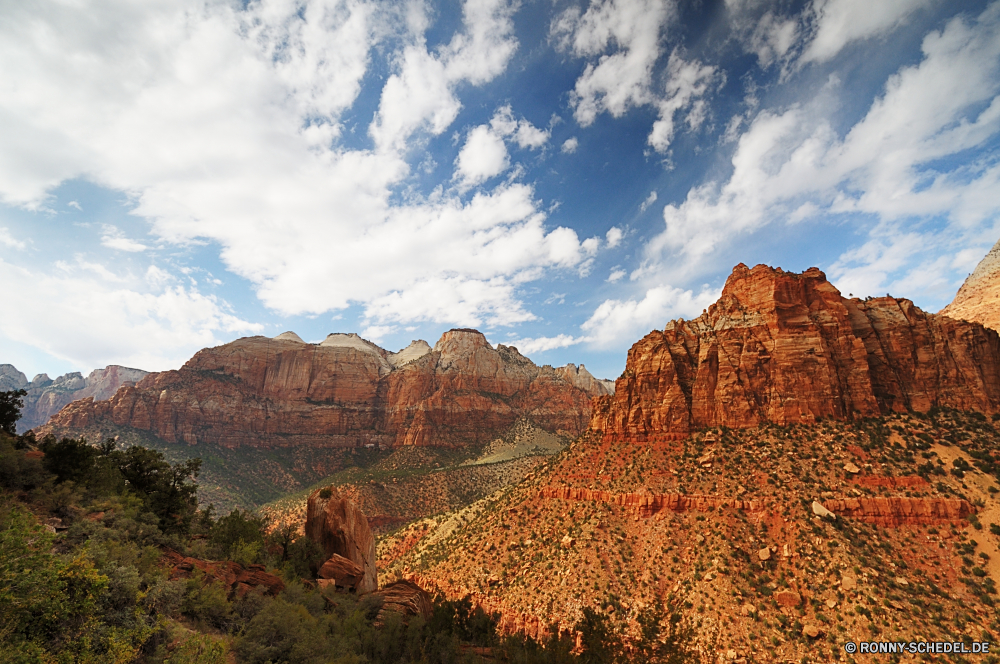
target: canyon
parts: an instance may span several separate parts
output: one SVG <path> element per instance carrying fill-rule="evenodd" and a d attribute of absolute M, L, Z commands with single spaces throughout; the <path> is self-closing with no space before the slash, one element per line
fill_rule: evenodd
<path fill-rule="evenodd" d="M 0 369 L 0 391 L 25 390 L 27 394 L 23 397 L 24 407 L 21 412 L 21 418 L 17 424 L 20 433 L 44 424 L 65 406 L 73 401 L 90 397 L 97 401 L 106 400 L 112 397 L 121 386 L 135 383 L 147 375 L 146 371 L 115 365 L 93 370 L 85 379 L 80 372 L 64 374 L 53 380 L 46 374 L 39 374 L 29 381 L 25 375 L 10 364 L 1 364 Z"/>
<path fill-rule="evenodd" d="M 144 431 L 170 444 L 212 444 L 227 448 L 251 447 L 392 448 L 403 446 L 459 447 L 486 443 L 525 415 L 546 430 L 576 436 L 588 426 L 591 396 L 610 393 L 609 386 L 590 375 L 583 366 L 538 367 L 511 346 L 492 347 L 478 330 L 457 329 L 444 333 L 433 348 L 419 340 L 397 353 L 390 353 L 354 334 L 331 334 L 320 344 L 307 344 L 290 331 L 274 338 L 250 337 L 199 352 L 178 370 L 150 374 L 132 386 L 123 387 L 105 402 L 90 398 L 70 403 L 35 433 L 73 435 L 74 431 L 125 428 Z"/>

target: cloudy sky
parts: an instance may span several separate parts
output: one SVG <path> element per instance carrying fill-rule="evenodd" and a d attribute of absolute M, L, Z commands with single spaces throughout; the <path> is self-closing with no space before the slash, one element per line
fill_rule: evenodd
<path fill-rule="evenodd" d="M 198 349 L 255 333 L 272 336 L 289 329 L 314 342 L 334 331 L 356 331 L 394 352 L 418 337 L 433 343 L 449 327 L 477 327 L 494 343 L 513 343 L 540 364 L 584 363 L 598 376 L 617 377 L 633 341 L 674 318 L 696 316 L 714 299 L 735 263 L 766 263 L 795 271 L 818 265 L 845 294 L 906 296 L 930 312 L 942 308 L 1000 233 L 1000 3 L 929 0 L 693 0 L 385 1 L 345 0 L 0 0 L 0 285 L 0 362 L 51 375 L 114 363 L 157 371 L 178 366 Z"/>

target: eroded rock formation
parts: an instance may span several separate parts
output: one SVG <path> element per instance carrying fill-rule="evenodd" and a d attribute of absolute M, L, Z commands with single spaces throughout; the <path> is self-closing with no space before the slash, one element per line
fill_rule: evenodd
<path fill-rule="evenodd" d="M 122 385 L 140 381 L 149 372 L 115 365 L 93 370 L 85 379 L 80 372 L 67 373 L 53 380 L 46 374 L 39 374 L 30 381 L 12 365 L 3 363 L 0 367 L 0 391 L 24 389 L 27 393 L 23 399 L 24 405 L 21 419 L 17 422 L 18 430 L 22 432 L 44 424 L 64 406 L 76 400 L 90 397 L 97 401 L 110 399 Z"/>
<path fill-rule="evenodd" d="M 305 528 L 305 534 L 322 548 L 329 559 L 319 572 L 327 571 L 325 578 L 337 579 L 338 572 L 341 580 L 346 580 L 347 574 L 356 575 L 359 569 L 362 573 L 361 578 L 348 583 L 338 583 L 338 585 L 349 586 L 360 594 L 377 590 L 377 573 L 375 565 L 375 542 L 366 517 L 351 500 L 341 496 L 333 487 L 314 491 L 308 498 Z M 341 563 L 340 558 L 344 559 L 356 567 Z"/>
<path fill-rule="evenodd" d="M 285 584 L 280 578 L 265 571 L 264 565 L 250 565 L 246 567 L 232 561 L 211 561 L 190 557 L 186 557 L 175 551 L 167 549 L 160 560 L 168 567 L 169 579 L 190 578 L 197 570 L 204 574 L 205 582 L 219 581 L 228 589 L 230 596 L 242 596 L 259 587 L 263 588 L 266 594 L 276 595 L 285 589 Z"/>
<path fill-rule="evenodd" d="M 608 393 L 605 387 L 581 367 L 538 367 L 511 346 L 491 347 L 482 334 L 474 330 L 453 330 L 445 333 L 433 348 L 418 340 L 399 353 L 391 354 L 354 334 L 333 334 L 319 344 L 307 344 L 290 332 L 274 338 L 251 337 L 199 352 L 179 370 L 151 374 L 134 386 L 123 388 L 108 401 L 82 400 L 65 407 L 41 433 L 107 426 L 126 426 L 147 431 L 169 442 L 216 443 L 227 447 L 305 445 L 336 447 L 419 445 L 455 446 L 489 441 L 524 415 L 548 431 L 579 434 L 588 424 L 592 395 Z"/>
<path fill-rule="evenodd" d="M 891 527 L 903 525 L 926 525 L 942 523 L 957 523 L 976 512 L 971 504 L 961 499 L 890 497 L 862 497 L 860 498 L 848 498 L 824 501 L 823 505 L 833 513 L 866 522 Z"/>
<path fill-rule="evenodd" d="M 384 622 L 386 612 L 392 611 L 407 616 L 420 616 L 425 619 L 429 619 L 433 612 L 433 606 L 430 594 L 415 583 L 407 580 L 399 580 L 380 589 L 374 593 L 383 599 L 383 603 L 376 620 L 378 623 Z"/>
<path fill-rule="evenodd" d="M 938 313 L 957 319 L 976 322 L 995 330 L 1000 329 L 1000 241 L 998 241 L 967 278 L 951 303 Z"/>
<path fill-rule="evenodd" d="M 674 320 L 662 331 L 653 331 L 630 348 L 625 373 L 618 379 L 615 394 L 597 399 L 590 427 L 613 436 L 638 440 L 712 426 L 748 427 L 763 423 L 811 423 L 823 418 L 843 419 L 946 406 L 991 414 L 1000 411 L 1000 336 L 983 326 L 923 312 L 907 300 L 888 297 L 867 300 L 847 299 L 814 267 L 799 275 L 760 265 L 751 269 L 741 264 L 733 270 L 718 301 L 694 321 Z"/>

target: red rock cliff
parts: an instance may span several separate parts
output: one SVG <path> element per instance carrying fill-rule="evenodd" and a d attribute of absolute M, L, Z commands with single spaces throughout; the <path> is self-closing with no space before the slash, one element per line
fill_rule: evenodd
<path fill-rule="evenodd" d="M 767 422 L 782 424 L 930 409 L 936 405 L 994 413 L 1000 409 L 1000 338 L 993 329 L 920 311 L 910 300 L 887 297 L 865 301 L 844 298 L 819 269 L 812 268 L 799 275 L 760 265 L 750 269 L 741 264 L 732 271 L 719 300 L 694 321 L 672 321 L 665 330 L 652 332 L 629 349 L 625 373 L 617 380 L 615 394 L 597 399 L 590 427 L 612 435 L 635 439 L 713 426 L 745 427 Z"/>
<path fill-rule="evenodd" d="M 393 355 L 355 335 L 336 334 L 319 344 L 306 344 L 289 332 L 275 338 L 251 337 L 199 352 L 179 370 L 150 374 L 133 387 L 123 387 L 108 401 L 81 400 L 68 405 L 37 433 L 114 425 L 146 430 L 169 442 L 211 442 L 231 447 L 300 445 L 333 446 L 458 445 L 489 441 L 524 414 L 549 431 L 563 430 L 576 434 L 587 427 L 593 393 L 582 389 L 550 367 L 538 367 L 510 346 L 491 347 L 482 334 L 474 330 L 447 331 L 433 349 L 421 341 Z"/>

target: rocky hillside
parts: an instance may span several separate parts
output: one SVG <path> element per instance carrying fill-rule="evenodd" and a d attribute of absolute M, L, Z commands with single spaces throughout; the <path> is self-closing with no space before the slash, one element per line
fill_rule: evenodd
<path fill-rule="evenodd" d="M 976 322 L 995 330 L 1000 330 L 1000 240 L 979 263 L 973 273 L 968 276 L 951 303 L 938 313 L 957 319 Z"/>
<path fill-rule="evenodd" d="M 576 625 L 588 607 L 603 613 L 624 633 L 639 636 L 638 615 L 661 603 L 692 629 L 707 660 L 738 661 L 842 661 L 844 642 L 867 640 L 992 640 L 1000 624 L 995 601 L 1000 572 L 1000 434 L 994 420 L 1000 405 L 1000 345 L 995 331 L 922 312 L 903 299 L 847 300 L 816 269 L 794 275 L 765 267 L 736 267 L 719 301 L 695 322 L 676 321 L 635 344 L 614 396 L 600 399 L 588 433 L 527 475 L 523 482 L 449 514 L 421 520 L 379 541 L 380 577 L 403 578 L 502 613 L 502 628 L 535 636 Z"/>
<path fill-rule="evenodd" d="M 600 399 L 590 427 L 617 438 L 642 440 L 650 436 L 672 436 L 711 426 L 745 427 L 763 424 L 813 423 L 826 418 L 844 419 L 928 410 L 937 405 L 994 414 L 1000 407 L 1000 336 L 983 326 L 923 312 L 906 299 L 889 297 L 864 300 L 844 298 L 817 268 L 797 275 L 761 265 L 751 269 L 739 264 L 728 279 L 720 299 L 696 320 L 670 322 L 663 331 L 652 332 L 632 347 L 615 395 Z"/>
<path fill-rule="evenodd" d="M 394 448 L 401 446 L 460 446 L 484 444 L 525 415 L 547 431 L 578 434 L 586 428 L 591 413 L 591 397 L 610 391 L 581 367 L 539 367 L 509 346 L 491 347 L 482 334 L 474 330 L 452 330 L 444 334 L 433 348 L 419 340 L 397 353 L 390 353 L 354 334 L 333 334 L 319 344 L 307 344 L 290 332 L 271 339 L 260 337 L 244 338 L 219 347 L 201 350 L 179 370 L 151 374 L 135 385 L 123 388 L 106 402 L 89 399 L 77 401 L 62 410 L 39 434 L 123 427 L 146 432 L 168 443 L 213 444 L 228 447 Z"/>
<path fill-rule="evenodd" d="M 122 385 L 137 382 L 147 375 L 146 371 L 114 365 L 94 370 L 85 379 L 80 372 L 67 373 L 53 380 L 46 374 L 39 374 L 29 382 L 25 375 L 9 364 L 1 364 L 0 369 L 0 391 L 23 389 L 27 392 L 21 419 L 18 423 L 18 431 L 23 432 L 46 423 L 50 417 L 72 401 L 89 397 L 98 401 L 110 399 Z"/>

